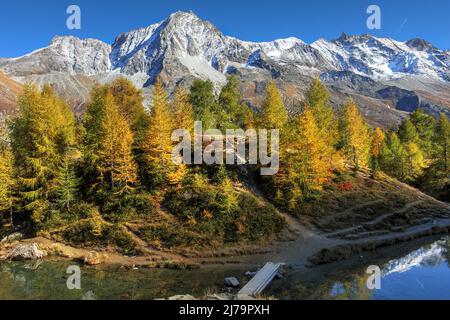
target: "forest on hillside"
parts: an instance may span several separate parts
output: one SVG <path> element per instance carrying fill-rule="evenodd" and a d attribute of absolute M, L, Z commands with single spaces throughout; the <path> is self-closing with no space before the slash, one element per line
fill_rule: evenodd
<path fill-rule="evenodd" d="M 58 98 L 50 86 L 39 89 L 33 84 L 26 85 L 19 99 L 19 112 L 7 122 L 0 135 L 0 235 L 16 230 L 78 245 L 114 245 L 125 253 L 138 254 L 125 224 L 135 221 L 146 221 L 136 226 L 136 232 L 156 247 L 195 247 L 218 246 L 228 243 L 265 241 L 283 229 L 284 221 L 277 210 L 300 213 L 302 204 L 319 200 L 325 188 L 335 185 L 343 192 L 353 187 L 351 177 L 361 170 L 368 171 L 374 179 L 387 175 L 418 188 L 439 199 L 449 202 L 450 128 L 449 119 L 443 114 L 436 118 L 418 109 L 402 122 L 398 130 L 386 132 L 368 125 L 353 100 L 349 100 L 338 114 L 334 113 L 326 87 L 317 79 L 312 82 L 299 113 L 294 115 L 288 113 L 282 95 L 273 81 L 268 84 L 264 102 L 260 110 L 254 110 L 242 102 L 238 78 L 232 75 L 219 94 L 215 95 L 212 81 L 195 80 L 189 91 L 180 86 L 170 100 L 160 80 L 155 84 L 150 112 L 144 105 L 143 94 L 130 81 L 120 78 L 106 85 L 96 85 L 92 90 L 86 113 L 77 120 L 66 102 Z M 171 155 L 174 143 L 171 138 L 173 130 L 181 128 L 193 131 L 195 120 L 201 120 L 205 128 L 230 129 L 280 129 L 280 170 L 276 176 L 259 177 L 258 166 L 194 165 L 174 165 Z M 254 194 L 242 191 L 242 186 L 255 184 L 263 191 L 269 202 L 261 202 Z"/>

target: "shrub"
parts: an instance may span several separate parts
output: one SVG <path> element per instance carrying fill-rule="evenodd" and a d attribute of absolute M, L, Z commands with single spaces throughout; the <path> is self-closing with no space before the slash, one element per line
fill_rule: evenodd
<path fill-rule="evenodd" d="M 131 254 L 135 253 L 136 246 L 133 240 L 122 225 L 107 223 L 103 220 L 98 212 L 90 218 L 82 220 L 67 227 L 62 233 L 63 239 L 75 245 L 98 246 L 105 246 L 112 245 L 118 248 L 121 252 Z"/>
<path fill-rule="evenodd" d="M 146 241 L 158 248 L 165 247 L 165 248 L 182 247 L 186 246 L 191 247 L 204 246 L 209 242 L 193 232 L 181 227 L 178 228 L 174 226 L 165 224 L 160 225 L 153 225 L 144 227 L 139 230 L 140 236 Z"/>
<path fill-rule="evenodd" d="M 149 217 L 153 216 L 157 214 L 157 210 L 159 206 L 157 202 L 148 194 L 132 194 L 126 195 L 120 199 L 113 198 L 108 200 L 102 207 L 102 213 L 109 221 L 116 222 L 121 222 L 138 217 Z"/>
<path fill-rule="evenodd" d="M 353 186 L 352 182 L 341 182 L 343 183 L 338 183 L 337 186 L 338 190 L 341 191 L 351 191 L 353 190 Z"/>
<path fill-rule="evenodd" d="M 166 198 L 165 205 L 173 215 L 180 219 L 183 224 L 183 229 L 190 230 L 204 238 L 213 239 L 218 243 L 228 243 L 237 242 L 242 240 L 251 241 L 265 240 L 281 230 L 284 224 L 283 218 L 278 213 L 274 207 L 260 202 L 251 194 L 236 192 L 230 180 L 226 179 L 220 186 L 207 185 L 200 188 L 188 187 L 169 193 Z M 155 239 L 160 239 L 163 245 L 168 242 L 166 238 L 155 235 Z M 173 236 L 169 233 L 173 243 L 181 244 L 184 239 L 176 239 L 179 241 L 173 241 Z M 198 239 L 194 240 L 199 243 Z"/>

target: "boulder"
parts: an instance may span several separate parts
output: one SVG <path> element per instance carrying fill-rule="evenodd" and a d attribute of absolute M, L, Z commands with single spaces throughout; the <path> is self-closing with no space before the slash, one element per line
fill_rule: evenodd
<path fill-rule="evenodd" d="M 38 245 L 39 244 L 33 243 L 29 244 L 21 244 L 17 246 L 12 249 L 7 253 L 6 258 L 8 260 L 20 261 L 27 260 L 36 260 L 44 258 L 47 255 L 45 251 L 41 250 Z"/>
<path fill-rule="evenodd" d="M 227 277 L 229 278 L 225 278 L 225 285 L 229 287 L 235 288 L 239 287 L 240 283 L 238 279 L 234 277 Z"/>
<path fill-rule="evenodd" d="M 104 261 L 104 257 L 100 254 L 98 252 L 92 251 L 93 252 L 89 252 L 84 258 L 83 261 L 85 265 L 89 265 L 92 266 L 102 264 Z"/>

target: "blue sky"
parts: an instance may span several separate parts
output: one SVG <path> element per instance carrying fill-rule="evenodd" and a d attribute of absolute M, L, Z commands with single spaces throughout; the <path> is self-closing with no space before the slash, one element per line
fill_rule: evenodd
<path fill-rule="evenodd" d="M 0 12 L 0 57 L 12 57 L 19 56 L 47 45 L 54 35 L 74 35 L 82 38 L 91 37 L 112 43 L 117 34 L 157 22 L 178 10 L 191 10 L 204 19 L 210 20 L 224 33 L 244 40 L 265 41 L 295 36 L 309 43 L 321 37 L 332 39 L 337 38 L 342 31 L 351 34 L 360 34 L 369 33 L 379 36 L 388 36 L 402 41 L 417 37 L 423 38 L 444 49 L 450 49 L 450 20 L 448 16 L 450 11 L 450 0 L 312 0 L 181 0 L 94 0 L 14 0 L 2 5 Z M 71 4 L 80 5 L 82 12 L 82 30 L 71 31 L 66 28 L 66 8 Z M 376 32 L 367 29 L 366 24 L 367 17 L 366 10 L 369 4 L 378 4 L 382 11 L 382 29 Z"/>

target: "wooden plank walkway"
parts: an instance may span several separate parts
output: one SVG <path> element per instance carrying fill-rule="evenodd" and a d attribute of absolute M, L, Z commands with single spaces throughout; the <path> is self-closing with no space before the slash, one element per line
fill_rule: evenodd
<path fill-rule="evenodd" d="M 257 295 L 263 292 L 263 291 L 270 283 L 275 277 L 278 273 L 280 269 L 285 263 L 275 263 L 269 262 L 239 291 L 238 296 L 249 296 L 249 297 Z"/>

